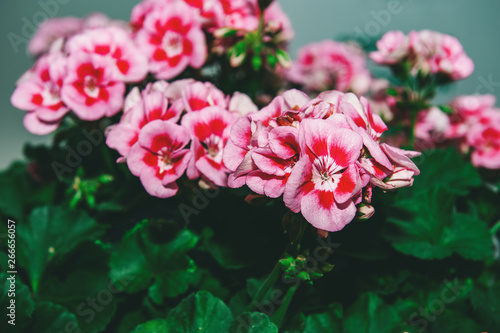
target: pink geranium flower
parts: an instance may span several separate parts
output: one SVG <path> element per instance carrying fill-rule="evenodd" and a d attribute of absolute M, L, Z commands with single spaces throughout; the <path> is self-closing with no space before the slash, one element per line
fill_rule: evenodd
<path fill-rule="evenodd" d="M 90 121 L 98 119 L 105 116 L 110 117 L 117 113 L 121 108 L 123 104 L 123 97 L 125 90 L 125 83 L 116 80 L 112 64 L 109 60 L 101 56 L 82 52 L 73 54 L 68 58 L 68 74 L 64 81 L 61 93 L 62 99 L 67 106 L 81 119 Z"/>
<path fill-rule="evenodd" d="M 353 199 L 361 189 L 361 182 L 359 174 L 359 169 L 356 162 L 360 155 L 363 144 L 362 138 L 352 130 L 336 127 L 334 122 L 328 120 L 306 119 L 301 124 L 299 138 L 301 157 L 293 169 L 284 191 L 284 203 L 294 212 L 300 212 L 316 228 L 328 231 L 339 231 L 356 216 L 356 208 Z"/>
<path fill-rule="evenodd" d="M 359 94 L 365 93 L 369 86 L 371 80 L 371 76 L 366 66 L 366 61 L 364 55 L 360 49 L 354 45 L 327 40 L 317 43 L 312 43 L 298 50 L 298 59 L 293 63 L 291 68 L 288 73 L 288 78 L 293 82 L 304 86 L 305 89 L 312 92 L 318 92 L 333 89 L 346 92 L 353 91 Z"/>
<path fill-rule="evenodd" d="M 27 130 L 34 134 L 43 135 L 47 134 L 55 130 L 63 117 L 69 110 L 61 99 L 61 88 L 66 75 L 67 59 L 61 53 L 51 53 L 40 58 L 29 72 L 23 76 L 12 96 L 11 101 L 14 106 L 22 110 L 28 111 L 24 120 L 24 124 Z"/>
<path fill-rule="evenodd" d="M 127 160 L 128 167 L 134 175 L 139 177 L 145 189 L 150 195 L 162 198 L 171 197 L 177 193 L 178 187 L 175 181 L 182 176 L 186 169 L 192 155 L 190 150 L 185 148 L 189 141 L 189 132 L 183 127 L 167 121 L 159 120 L 154 120 L 146 125 L 140 132 L 138 142 L 133 146 L 128 155 Z"/>
<path fill-rule="evenodd" d="M 399 62 L 408 56 L 409 44 L 409 38 L 403 32 L 399 31 L 390 31 L 385 34 L 382 37 L 376 44 L 377 48 L 377 51 L 371 52 L 370 57 L 373 61 L 379 64 L 394 64 Z"/>
<path fill-rule="evenodd" d="M 154 84 L 149 84 L 139 97 L 139 102 L 135 103 L 132 107 L 124 112 L 119 124 L 113 126 L 108 135 L 106 141 L 108 146 L 115 149 L 124 157 L 126 157 L 131 148 L 138 140 L 140 130 L 147 124 L 155 120 L 167 120 L 175 123 L 179 120 L 180 114 L 176 108 L 169 107 L 169 102 L 166 96 L 165 90 L 160 90 L 164 86 L 168 90 L 168 84 L 163 85 L 158 82 Z"/>
<path fill-rule="evenodd" d="M 188 169 L 187 174 L 190 179 L 197 179 L 202 175 L 218 186 L 227 186 L 227 176 L 229 171 L 225 166 L 223 162 L 223 150 L 226 143 L 229 138 L 231 126 L 236 119 L 235 115 L 220 107 L 215 106 L 211 107 L 207 107 L 195 113 L 188 113 L 182 119 L 182 125 L 186 127 L 189 131 L 192 139 L 191 148 L 193 155 L 193 159 Z"/>
<path fill-rule="evenodd" d="M 135 82 L 143 80 L 146 76 L 148 71 L 147 60 L 145 57 L 134 44 L 128 32 L 118 27 L 106 27 L 96 29 L 88 30 L 71 38 L 66 45 L 66 49 L 70 54 L 80 52 L 85 52 L 99 55 L 108 58 L 112 64 L 114 64 L 113 70 L 115 79 L 127 82 Z"/>
<path fill-rule="evenodd" d="M 139 46 L 150 60 L 149 66 L 151 72 L 161 79 L 170 79 L 180 74 L 189 65 L 195 68 L 199 68 L 204 64 L 207 53 L 207 49 L 204 35 L 199 21 L 192 8 L 183 2 L 176 1 L 151 12 L 146 15 L 143 26 L 137 33 L 136 39 Z"/>
<path fill-rule="evenodd" d="M 67 38 L 81 31 L 84 25 L 84 19 L 73 17 L 64 17 L 62 18 L 52 18 L 42 22 L 34 35 L 30 41 L 28 46 L 28 50 L 31 55 L 38 55 L 47 52 L 50 48 L 54 41 L 60 38 Z"/>
<path fill-rule="evenodd" d="M 184 87 L 182 91 L 182 100 L 184 108 L 188 112 L 192 112 L 201 110 L 209 106 L 219 106 L 226 109 L 228 102 L 226 96 L 217 88 L 211 83 L 207 82 L 194 82 Z"/>
<path fill-rule="evenodd" d="M 283 126 L 272 129 L 269 133 L 269 145 L 265 148 L 257 148 L 252 151 L 252 159 L 258 169 L 249 173 L 246 179 L 246 183 L 250 189 L 259 194 L 272 198 L 276 198 L 282 195 L 286 184 L 294 166 L 300 157 L 300 152 L 298 140 L 298 129 L 290 126 Z"/>

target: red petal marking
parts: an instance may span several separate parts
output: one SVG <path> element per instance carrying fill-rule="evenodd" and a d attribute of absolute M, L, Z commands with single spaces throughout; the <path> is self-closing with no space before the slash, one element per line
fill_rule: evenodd
<path fill-rule="evenodd" d="M 40 77 L 43 82 L 47 82 L 50 81 L 50 77 L 49 70 L 47 69 L 43 71 L 42 71 L 40 75 Z"/>
<path fill-rule="evenodd" d="M 132 147 L 138 140 L 138 133 L 136 133 L 128 143 L 129 147 Z"/>
<path fill-rule="evenodd" d="M 204 100 L 203 100 L 196 98 L 190 98 L 188 102 L 190 107 L 192 111 L 197 111 L 202 109 L 207 106 L 208 106 L 208 103 Z"/>
<path fill-rule="evenodd" d="M 167 56 L 166 52 L 162 49 L 158 48 L 159 49 L 156 49 L 153 55 L 153 59 L 156 61 L 163 61 L 167 60 Z"/>
<path fill-rule="evenodd" d="M 41 94 L 36 94 L 32 96 L 32 100 L 31 102 L 36 105 L 42 105 L 43 101 L 43 98 Z"/>
<path fill-rule="evenodd" d="M 85 105 L 87 106 L 91 106 L 97 102 L 97 99 L 90 97 L 87 96 L 86 98 Z"/>
<path fill-rule="evenodd" d="M 110 46 L 108 45 L 99 45 L 95 47 L 95 53 L 98 54 L 102 55 L 106 55 L 110 53 Z"/>
<path fill-rule="evenodd" d="M 157 155 L 155 155 L 148 151 L 146 151 L 145 155 L 144 153 L 143 161 L 146 165 L 153 166 L 157 166 L 158 162 L 158 158 Z"/>
<path fill-rule="evenodd" d="M 83 80 L 86 76 L 96 76 L 95 69 L 93 65 L 89 63 L 85 63 L 87 64 L 83 64 L 78 67 L 77 72 L 78 77 Z"/>
<path fill-rule="evenodd" d="M 208 126 L 212 133 L 220 137 L 222 137 L 224 131 L 228 125 L 224 120 L 219 118 L 215 118 L 210 121 Z"/>
<path fill-rule="evenodd" d="M 150 121 L 158 119 L 162 119 L 162 110 L 161 108 L 157 108 L 148 112 L 148 116 L 149 120 Z"/>
<path fill-rule="evenodd" d="M 162 35 L 165 33 L 166 29 L 166 25 L 162 25 L 164 24 L 159 20 L 158 19 L 155 23 L 155 28 L 158 33 Z"/>
<path fill-rule="evenodd" d="M 162 42 L 162 37 L 158 35 L 151 35 L 149 41 L 152 44 L 156 45 L 160 45 Z"/>
<path fill-rule="evenodd" d="M 357 116 L 351 117 L 351 118 L 357 126 L 358 126 L 364 129 L 367 129 L 367 125 L 361 116 L 357 115 Z"/>
<path fill-rule="evenodd" d="M 314 138 L 313 136 L 313 140 L 314 140 L 311 147 L 310 147 L 313 153 L 317 155 L 315 156 L 324 156 L 328 155 L 327 146 L 327 144 L 323 138 Z"/>
<path fill-rule="evenodd" d="M 193 48 L 192 44 L 189 40 L 185 39 L 184 38 L 183 45 L 183 54 L 186 55 L 191 55 L 193 52 Z"/>
<path fill-rule="evenodd" d="M 173 17 L 167 22 L 165 26 L 165 30 L 171 30 L 180 33 L 182 33 L 184 29 L 183 28 L 181 19 L 178 17 Z"/>
<path fill-rule="evenodd" d="M 349 176 L 345 171 L 339 181 L 336 191 L 344 194 L 345 193 L 352 193 L 356 187 L 356 182 L 355 184 Z"/>
<path fill-rule="evenodd" d="M 118 59 L 122 58 L 122 52 L 120 48 L 116 48 L 116 49 L 112 56 L 113 58 Z"/>
<path fill-rule="evenodd" d="M 123 60 L 118 60 L 117 62 L 117 66 L 121 73 L 124 74 L 128 73 L 129 69 L 130 69 L 130 65 L 127 61 Z"/>
<path fill-rule="evenodd" d="M 498 131 L 493 128 L 487 128 L 483 133 L 483 137 L 488 140 L 495 140 L 500 139 L 500 131 Z"/>
<path fill-rule="evenodd" d="M 168 120 L 176 116 L 176 112 L 170 109 L 169 108 L 161 118 L 163 120 Z"/>
<path fill-rule="evenodd" d="M 210 158 L 208 158 L 206 159 L 211 166 L 218 170 L 222 169 L 221 168 L 221 165 L 218 163 L 214 161 Z"/>
<path fill-rule="evenodd" d="M 309 54 L 307 54 L 307 56 L 306 54 L 302 60 L 303 64 L 305 65 L 309 65 L 313 64 L 314 60 L 315 59 L 313 55 Z"/>
<path fill-rule="evenodd" d="M 185 2 L 191 6 L 196 8 L 201 9 L 203 8 L 203 0 L 185 0 Z"/>
<path fill-rule="evenodd" d="M 339 146 L 338 142 L 333 144 L 330 150 L 330 156 L 334 159 L 337 164 L 337 165 L 345 167 L 349 164 L 349 152 L 344 150 L 344 147 Z"/>
<path fill-rule="evenodd" d="M 182 56 L 178 55 L 176 56 L 175 56 L 171 58 L 167 59 L 170 66 L 173 67 L 177 66 L 179 63 L 181 59 L 181 57 Z"/>
<path fill-rule="evenodd" d="M 73 87 L 77 90 L 79 94 L 84 95 L 85 95 L 84 86 L 82 82 L 75 82 L 74 84 L 73 82 Z"/>
<path fill-rule="evenodd" d="M 169 148 L 173 147 L 173 142 L 172 142 L 170 137 L 166 134 L 159 134 L 152 139 L 151 148 L 150 146 L 152 152 L 157 152 L 163 148 Z"/>
<path fill-rule="evenodd" d="M 317 195 L 319 200 L 319 204 L 325 208 L 325 209 L 330 210 L 335 203 L 334 197 L 332 192 L 326 191 L 318 191 Z"/>
<path fill-rule="evenodd" d="M 201 141 L 203 141 L 211 134 L 209 129 L 207 125 L 203 123 L 196 123 L 194 127 L 194 131 L 197 138 Z"/>
<path fill-rule="evenodd" d="M 101 87 L 99 91 L 99 93 L 98 98 L 102 100 L 107 102 L 109 99 L 109 92 L 105 89 Z"/>
<path fill-rule="evenodd" d="M 51 110 L 56 111 L 58 110 L 64 106 L 64 104 L 61 100 L 60 102 L 53 105 L 49 107 Z"/>

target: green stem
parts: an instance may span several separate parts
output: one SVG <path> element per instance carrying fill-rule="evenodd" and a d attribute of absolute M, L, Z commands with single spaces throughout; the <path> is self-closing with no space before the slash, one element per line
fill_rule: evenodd
<path fill-rule="evenodd" d="M 249 305 L 247 307 L 245 311 L 249 312 L 255 309 L 257 304 L 258 306 L 263 300 L 269 291 L 269 289 L 273 286 L 277 279 L 280 275 L 281 271 L 281 269 L 278 263 L 277 263 L 269 275 L 264 282 L 260 287 L 256 295 Z"/>
<path fill-rule="evenodd" d="M 418 111 L 414 110 L 411 110 L 411 118 L 410 133 L 409 144 L 411 148 L 414 148 L 415 138 L 416 125 L 417 119 Z"/>
<path fill-rule="evenodd" d="M 494 235 L 500 230 L 500 221 L 498 221 L 491 229 L 491 234 Z"/>
<path fill-rule="evenodd" d="M 298 288 L 300 284 L 296 284 L 292 286 L 291 286 L 288 290 L 283 301 L 276 312 L 273 316 L 273 322 L 279 327 L 277 328 L 281 327 L 281 326 L 286 314 L 293 297 Z"/>

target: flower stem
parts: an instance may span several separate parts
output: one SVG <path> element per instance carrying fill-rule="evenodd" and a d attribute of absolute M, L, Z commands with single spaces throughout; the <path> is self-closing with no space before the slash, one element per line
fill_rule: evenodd
<path fill-rule="evenodd" d="M 245 312 L 249 312 L 255 309 L 257 305 L 258 305 L 262 302 L 269 290 L 274 284 L 279 276 L 281 272 L 281 269 L 278 263 L 277 263 L 269 275 L 264 282 L 260 287 L 256 295 L 249 305 L 247 307 L 245 311 Z"/>
<path fill-rule="evenodd" d="M 300 284 L 295 284 L 289 288 L 282 302 L 277 311 L 273 316 L 273 322 L 279 327 L 277 328 L 281 327 L 281 326 L 293 297 L 298 288 Z"/>
<path fill-rule="evenodd" d="M 500 230 L 500 221 L 498 221 L 491 229 L 491 234 L 494 235 Z"/>
<path fill-rule="evenodd" d="M 419 111 L 411 109 L 411 118 L 410 131 L 409 144 L 411 148 L 414 148 L 415 140 L 416 125 L 418 112 Z"/>

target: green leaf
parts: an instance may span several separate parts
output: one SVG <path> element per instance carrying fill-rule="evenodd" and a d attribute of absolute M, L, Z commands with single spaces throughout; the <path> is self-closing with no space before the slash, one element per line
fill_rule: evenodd
<path fill-rule="evenodd" d="M 264 313 L 256 312 L 249 313 L 247 312 L 239 316 L 234 320 L 229 329 L 229 333 L 278 333 L 278 328 L 275 324 L 271 322 L 270 318 Z"/>
<path fill-rule="evenodd" d="M 10 311 L 7 307 L 12 307 L 11 300 L 14 300 L 15 312 L 15 327 L 19 329 L 25 328 L 31 321 L 35 305 L 31 297 L 31 293 L 28 287 L 21 282 L 19 276 L 15 275 L 15 288 L 11 289 L 11 280 L 6 280 L 12 275 L 4 273 L 0 273 L 0 280 L 2 283 L 0 286 L 0 305 L 4 314 L 0 324 L 0 331 L 5 332 L 9 332 L 14 326 L 8 323 L 12 318 L 9 315 Z M 0 260 L 7 262 L 7 256 L 0 252 Z"/>
<path fill-rule="evenodd" d="M 25 166 L 20 163 L 15 163 L 7 170 L 1 173 L 0 174 L 0 212 L 11 218 L 18 219 L 22 218 L 23 208 L 22 204 L 23 200 L 22 192 L 19 188 L 19 184 L 17 181 L 20 175 L 23 171 Z"/>
<path fill-rule="evenodd" d="M 334 303 L 329 307 L 328 311 L 322 313 L 316 314 L 311 315 L 306 318 L 305 325 L 304 333 L 328 332 L 333 333 L 342 333 L 342 322 L 343 312 L 342 305 L 338 303 Z"/>
<path fill-rule="evenodd" d="M 43 301 L 50 301 L 62 305 L 77 317 L 78 323 L 83 332 L 102 332 L 110 322 L 115 314 L 119 298 L 123 291 L 123 287 L 132 281 L 134 277 L 124 277 L 120 280 L 113 278 L 109 279 L 109 255 L 99 246 L 93 243 L 88 242 L 78 247 L 62 260 L 55 262 L 48 267 L 39 286 L 38 298 Z"/>
<path fill-rule="evenodd" d="M 464 258 L 474 260 L 481 260 L 493 256 L 493 249 L 490 232 L 485 223 L 471 216 L 463 214 L 455 214 L 451 226 L 444 230 L 443 239 L 443 243 L 448 247 L 452 249 Z"/>
<path fill-rule="evenodd" d="M 394 307 L 384 304 L 383 300 L 373 293 L 363 294 L 346 312 L 346 315 L 343 323 L 344 333 L 380 333 L 399 332 L 402 321 Z"/>
<path fill-rule="evenodd" d="M 421 171 L 420 175 L 415 178 L 414 185 L 415 191 L 428 189 L 440 185 L 448 187 L 451 192 L 465 195 L 470 187 L 478 187 L 481 183 L 481 179 L 475 167 L 470 163 L 465 161 L 461 155 L 453 148 L 446 148 L 448 149 L 430 150 L 423 152 L 421 156 L 414 159 Z M 412 189 L 402 189 L 406 192 L 412 192 Z"/>
<path fill-rule="evenodd" d="M 166 333 L 170 332 L 167 322 L 163 319 L 157 319 L 149 321 L 143 324 L 138 325 L 132 333 Z"/>
<path fill-rule="evenodd" d="M 124 288 L 126 292 L 133 293 L 149 287 L 149 295 L 157 304 L 161 304 L 164 297 L 175 297 L 187 291 L 190 283 L 195 278 L 196 267 L 193 261 L 186 255 L 187 251 L 194 248 L 199 238 L 187 229 L 182 230 L 169 242 L 165 244 L 155 244 L 148 236 L 147 223 L 142 223 L 124 236 L 123 240 L 112 254 L 110 264 L 112 277 L 118 278 L 129 276 L 135 276 L 134 280 Z"/>
<path fill-rule="evenodd" d="M 186 298 L 176 307 L 169 312 L 167 317 L 167 321 L 169 332 L 176 333 L 189 333 L 193 332 L 214 333 L 218 333 L 227 332 L 233 319 L 233 316 L 230 310 L 223 301 L 213 296 L 208 292 L 204 291 L 200 291 L 195 294 L 192 294 Z"/>
<path fill-rule="evenodd" d="M 29 220 L 29 224 L 25 225 L 19 224 L 17 230 L 19 241 L 24 245 L 19 248 L 25 261 L 25 265 L 28 270 L 33 291 L 36 293 L 38 289 L 38 285 L 44 271 L 49 262 L 55 258 L 68 253 L 80 243 L 86 240 L 95 240 L 101 235 L 103 231 L 96 221 L 88 216 L 84 211 L 72 211 L 59 207 L 46 206 L 37 208 L 31 213 Z"/>
<path fill-rule="evenodd" d="M 475 286 L 470 295 L 473 307 L 478 316 L 484 324 L 481 330 L 487 332 L 500 328 L 500 318 L 498 314 L 500 313 L 500 284 L 497 280 L 496 284 L 488 288 Z"/>
<path fill-rule="evenodd" d="M 31 332 L 43 333 L 64 332 L 72 332 L 79 331 L 79 329 L 75 315 L 69 312 L 62 306 L 48 302 L 44 302 L 37 304 L 34 316 L 34 323 Z"/>
<path fill-rule="evenodd" d="M 473 216 L 466 215 L 461 213 L 456 213 L 455 208 L 456 193 L 451 192 L 450 188 L 438 187 L 431 188 L 426 192 L 416 192 L 413 198 L 396 201 L 393 205 L 401 209 L 402 213 L 390 212 L 389 223 L 385 230 L 385 237 L 390 240 L 395 248 L 403 253 L 424 259 L 442 259 L 451 255 L 455 252 L 467 259 L 480 260 L 492 256 L 492 243 L 490 234 L 486 225 Z"/>
<path fill-rule="evenodd" d="M 440 110 L 447 114 L 453 114 L 453 109 L 448 105 L 440 105 L 438 106 Z"/>

